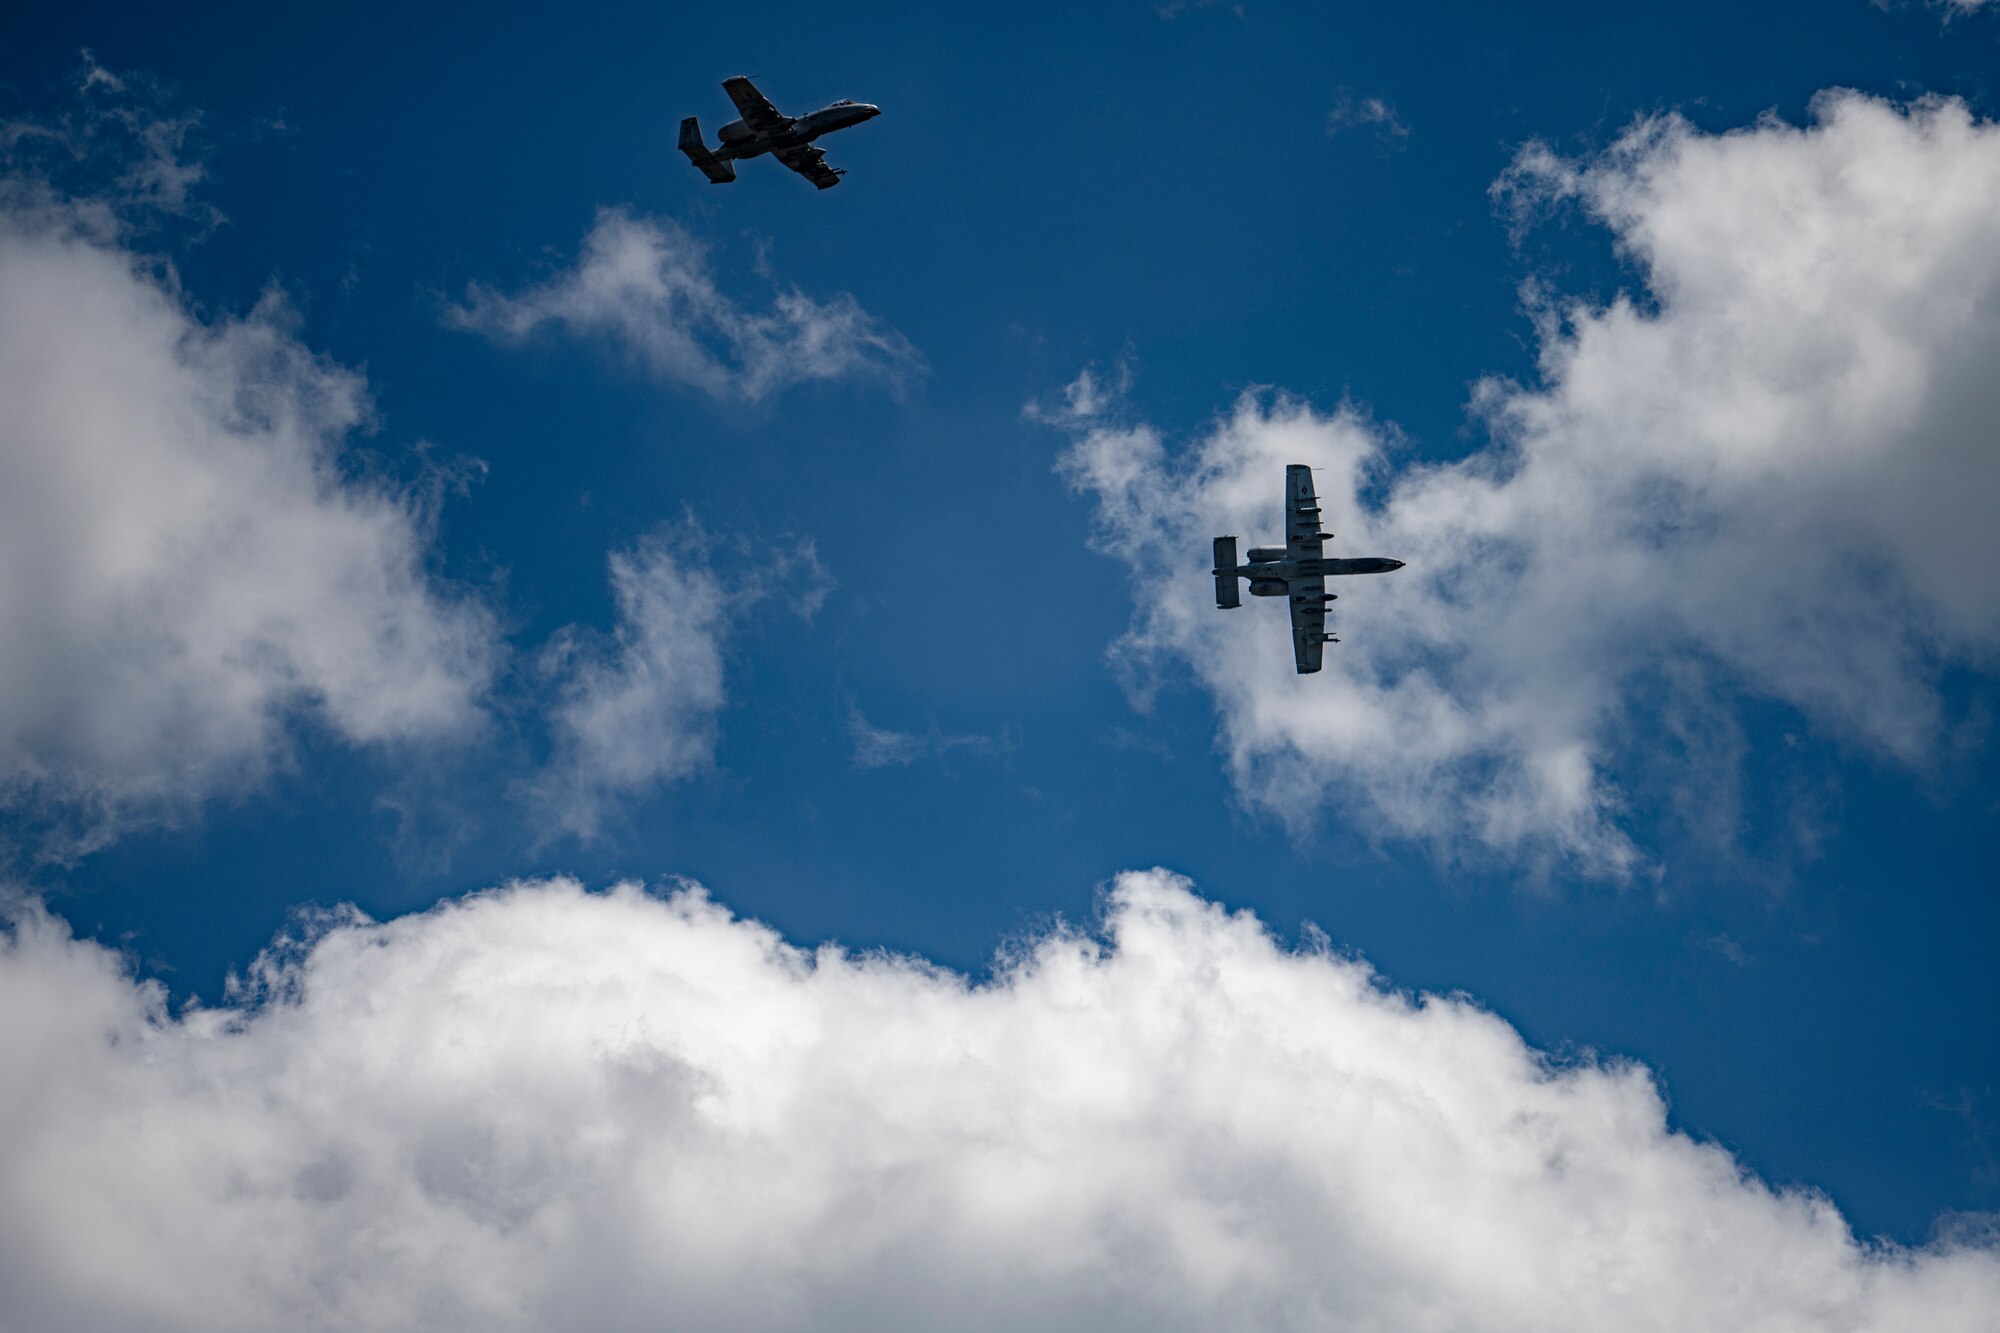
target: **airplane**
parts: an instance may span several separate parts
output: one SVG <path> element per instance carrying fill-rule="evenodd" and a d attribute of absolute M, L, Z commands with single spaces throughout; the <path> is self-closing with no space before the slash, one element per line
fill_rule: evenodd
<path fill-rule="evenodd" d="M 843 99 L 801 117 L 783 116 L 747 77 L 739 76 L 725 80 L 722 85 L 742 117 L 720 128 L 718 147 L 712 151 L 706 145 L 696 116 L 682 120 L 678 148 L 716 185 L 735 181 L 734 161 L 769 153 L 788 168 L 806 177 L 821 191 L 837 185 L 845 170 L 826 167 L 823 150 L 811 145 L 821 135 L 860 123 L 881 114 L 877 106 Z"/>
<path fill-rule="evenodd" d="M 1288 597 L 1297 673 L 1306 674 L 1321 670 L 1324 643 L 1340 641 L 1325 629 L 1328 604 L 1338 596 L 1325 591 L 1326 576 L 1385 573 L 1405 567 L 1402 561 L 1380 557 L 1330 558 L 1324 555 L 1323 543 L 1334 535 L 1320 530 L 1320 519 L 1310 466 L 1294 464 L 1286 468 L 1286 546 L 1279 548 L 1252 547 L 1248 552 L 1248 564 L 1238 565 L 1235 536 L 1216 537 L 1213 542 L 1215 591 L 1218 608 L 1231 609 L 1240 606 L 1238 579 L 1248 578 L 1252 595 Z"/>

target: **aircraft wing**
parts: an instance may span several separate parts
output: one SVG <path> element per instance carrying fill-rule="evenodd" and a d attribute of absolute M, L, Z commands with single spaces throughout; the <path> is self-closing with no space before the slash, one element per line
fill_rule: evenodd
<path fill-rule="evenodd" d="M 1320 558 L 1323 554 L 1320 513 L 1315 494 L 1311 467 L 1294 463 L 1286 468 L 1286 538 L 1288 554 L 1293 557 Z"/>
<path fill-rule="evenodd" d="M 805 145 L 794 148 L 777 150 L 773 155 L 785 166 L 806 177 L 819 189 L 830 188 L 838 184 L 843 171 L 825 166 L 823 150 L 811 145 Z"/>
<path fill-rule="evenodd" d="M 789 121 L 755 86 L 748 77 L 737 76 L 725 80 L 722 86 L 737 108 L 744 122 L 753 130 L 761 134 L 772 132 L 785 126 Z"/>
<path fill-rule="evenodd" d="M 1288 599 L 1297 673 L 1305 674 L 1321 670 L 1327 609 L 1321 598 L 1325 588 L 1324 578 L 1316 577 L 1291 580 Z"/>

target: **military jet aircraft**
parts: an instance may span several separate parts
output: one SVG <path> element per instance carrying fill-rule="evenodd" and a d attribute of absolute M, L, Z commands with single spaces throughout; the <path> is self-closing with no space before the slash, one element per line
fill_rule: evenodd
<path fill-rule="evenodd" d="M 1238 579 L 1248 578 L 1253 596 L 1288 596 L 1297 673 L 1306 674 L 1321 670 L 1323 644 L 1339 640 L 1325 629 L 1328 604 L 1338 596 L 1325 591 L 1326 576 L 1384 573 L 1402 568 L 1405 562 L 1381 557 L 1325 558 L 1322 544 L 1334 534 L 1322 532 L 1310 466 L 1293 464 L 1286 468 L 1286 545 L 1281 548 L 1250 548 L 1247 564 L 1238 565 L 1235 536 L 1214 538 L 1215 593 L 1218 607 L 1226 609 L 1240 607 Z"/>
<path fill-rule="evenodd" d="M 705 144 L 697 117 L 688 117 L 681 122 L 679 148 L 715 185 L 735 181 L 734 161 L 769 154 L 823 190 L 837 185 L 845 170 L 826 167 L 823 150 L 811 145 L 821 135 L 866 121 L 880 114 L 878 106 L 843 99 L 799 118 L 782 115 L 747 77 L 739 76 L 725 80 L 722 85 L 739 111 L 741 118 L 721 127 L 718 147 L 711 151 Z"/>

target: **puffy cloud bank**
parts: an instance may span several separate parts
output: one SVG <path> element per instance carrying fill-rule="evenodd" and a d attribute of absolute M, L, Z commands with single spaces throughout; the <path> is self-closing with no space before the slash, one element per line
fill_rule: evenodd
<path fill-rule="evenodd" d="M 502 340 L 519 341 L 547 328 L 612 341 L 658 379 L 684 383 L 720 397 L 754 401 L 799 382 L 871 377 L 899 389 L 924 369 L 923 357 L 904 336 L 864 311 L 849 293 L 821 303 L 795 288 L 780 290 L 767 310 L 749 310 L 717 287 L 704 244 L 671 220 L 639 217 L 621 208 L 600 211 L 574 266 L 512 296 L 475 284 L 464 304 L 447 310 L 448 323 Z"/>
<path fill-rule="evenodd" d="M 370 419 L 363 377 L 307 349 L 283 301 L 272 295 L 246 316 L 198 316 L 160 267 L 126 245 L 111 204 L 70 201 L 34 179 L 10 175 L 0 186 L 0 631 L 0 804 L 54 810 L 87 845 L 130 820 L 169 816 L 202 796 L 251 784 L 286 754 L 286 720 L 303 709 L 349 742 L 400 742 L 464 731 L 475 724 L 497 653 L 488 614 L 440 585 L 430 575 L 431 521 L 421 496 L 355 475 L 342 459 L 345 442 Z"/>
<path fill-rule="evenodd" d="M 259 960 L 238 1006 L 174 1015 L 110 953 L 27 907 L 0 950 L 0 1326 L 40 1330 L 421 1329 L 1319 1329 L 1382 1330 L 1989 1329 L 2000 1302 L 2000 1253 L 1976 1243 L 1911 1250 L 1858 1242 L 1823 1196 L 1766 1188 L 1721 1149 L 1671 1131 L 1647 1072 L 1618 1062 L 1555 1065 L 1466 999 L 1399 994 L 1351 958 L 1281 948 L 1249 914 L 1231 915 L 1158 870 L 1119 879 L 1097 937 L 1060 931 L 1020 947 L 981 985 L 910 958 L 795 948 L 688 887 L 661 898 L 629 885 L 595 895 L 568 881 L 517 884 L 381 925 L 341 915 Z"/>
<path fill-rule="evenodd" d="M 1620 877 L 1640 863 L 1618 774 L 1636 760 L 1622 727 L 1638 700 L 1663 710 L 1685 763 L 1678 788 L 1729 791 L 1740 735 L 1727 701 L 1738 690 L 1784 702 L 1827 733 L 1907 764 L 1933 754 L 1942 728 L 1935 680 L 1947 664 L 1990 668 L 2000 647 L 2000 378 L 2000 130 L 1947 99 L 1900 107 L 1854 93 L 1826 93 L 1805 129 L 1773 121 L 1712 136 L 1673 116 L 1642 121 L 1600 157 L 1572 163 L 1536 146 L 1523 152 L 1501 192 L 1526 212 L 1572 200 L 1611 230 L 1651 301 L 1551 302 L 1542 310 L 1539 384 L 1482 383 L 1473 401 L 1494 442 L 1451 466 L 1394 468 L 1383 430 L 1349 409 L 1326 414 L 1282 396 L 1250 396 L 1179 452 L 1089 392 L 1064 469 L 1099 502 L 1099 544 L 1132 565 L 1136 622 L 1116 651 L 1135 686 L 1188 669 L 1216 696 L 1227 759 L 1243 793 L 1303 827 L 1328 800 L 1359 807 L 1393 833 Z M 1326 677 L 1295 678 L 1273 603 L 1218 613 L 1203 558 L 1211 535 L 1278 538 L 1283 464 L 1313 463 L 1338 551 L 1401 557 L 1410 567 L 1384 578 L 1342 581 Z"/>

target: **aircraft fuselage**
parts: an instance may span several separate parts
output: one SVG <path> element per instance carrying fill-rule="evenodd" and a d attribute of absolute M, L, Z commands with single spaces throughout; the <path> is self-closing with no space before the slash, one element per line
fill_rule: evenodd
<path fill-rule="evenodd" d="M 712 151 L 719 160 L 745 160 L 776 151 L 808 144 L 827 133 L 859 124 L 880 114 L 880 108 L 871 104 L 842 101 L 803 116 L 787 118 L 782 126 L 761 134 L 741 119 L 725 124 L 719 131 L 720 145 Z"/>
<path fill-rule="evenodd" d="M 1234 567 L 1234 575 L 1251 579 L 1254 586 L 1258 582 L 1281 581 L 1287 583 L 1293 580 L 1319 577 L 1387 573 L 1404 567 L 1404 562 L 1380 557 L 1336 558 L 1330 557 L 1314 558 L 1303 557 L 1272 561 L 1258 561 Z"/>

